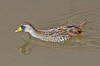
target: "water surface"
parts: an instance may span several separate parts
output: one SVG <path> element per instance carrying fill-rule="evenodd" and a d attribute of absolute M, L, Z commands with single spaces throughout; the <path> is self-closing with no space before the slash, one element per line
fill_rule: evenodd
<path fill-rule="evenodd" d="M 1 0 L 0 3 L 0 31 L 0 46 L 0 59 L 0 65 L 3 66 L 98 66 L 100 65 L 99 60 L 100 62 L 100 27 L 99 29 L 100 23 L 100 7 L 99 0 L 93 0 L 95 1 L 89 0 Z M 86 18 L 88 20 L 87 25 L 83 28 L 82 28 L 84 32 L 83 32 L 81 40 L 76 39 L 68 41 L 66 41 L 63 43 L 57 43 L 45 42 L 34 38 L 29 40 L 27 39 L 27 35 L 22 33 L 16 33 L 14 32 L 18 25 L 24 23 L 24 21 L 28 21 L 34 25 L 39 29 L 47 29 L 55 27 L 62 25 L 69 24 L 77 24 L 79 23 Z"/>

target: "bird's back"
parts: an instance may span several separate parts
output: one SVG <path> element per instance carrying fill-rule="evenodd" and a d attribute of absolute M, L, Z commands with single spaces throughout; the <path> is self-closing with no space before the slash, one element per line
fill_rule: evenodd
<path fill-rule="evenodd" d="M 47 30 L 40 30 L 42 38 L 41 39 L 46 41 L 59 42 L 67 40 L 74 36 L 74 34 L 76 35 L 77 34 L 71 32 L 72 29 L 77 30 L 75 28 L 77 27 L 75 26 L 63 26 L 55 28 L 54 28 Z M 79 28 L 78 27 L 78 29 L 79 29 Z"/>

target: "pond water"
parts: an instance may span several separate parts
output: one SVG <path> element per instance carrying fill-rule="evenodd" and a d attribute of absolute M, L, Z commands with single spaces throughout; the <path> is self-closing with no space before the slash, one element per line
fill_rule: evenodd
<path fill-rule="evenodd" d="M 100 27 L 100 21 L 99 23 L 100 17 L 100 7 L 99 0 L 93 0 L 95 1 L 89 0 L 1 0 L 0 3 L 0 31 L 0 46 L 0 59 L 0 65 L 3 66 L 99 66 L 100 64 Z M 72 24 L 76 24 L 80 23 L 80 22 L 85 19 L 87 19 L 87 23 L 85 27 L 82 28 L 83 31 L 81 39 L 75 38 L 74 38 L 71 40 L 66 41 L 62 43 L 54 43 L 42 41 L 38 39 L 33 38 L 29 40 L 27 34 L 20 32 L 22 33 L 16 33 L 14 32 L 18 26 L 19 25 L 24 23 L 24 21 L 28 21 L 33 24 L 36 28 L 41 29 L 47 29 L 55 27 L 62 25 Z"/>

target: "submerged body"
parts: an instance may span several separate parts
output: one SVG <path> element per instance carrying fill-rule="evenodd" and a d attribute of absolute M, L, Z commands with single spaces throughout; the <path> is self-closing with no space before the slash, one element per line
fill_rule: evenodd
<path fill-rule="evenodd" d="M 73 37 L 78 36 L 82 33 L 82 31 L 81 27 L 85 25 L 86 22 L 84 20 L 83 22 L 77 25 L 65 26 L 61 26 L 59 27 L 46 30 L 39 30 L 35 28 L 30 24 L 28 23 L 24 23 L 26 24 L 20 25 L 20 27 L 15 31 L 17 32 L 24 31 L 22 32 L 27 32 L 33 37 L 37 38 L 41 40 L 55 42 L 61 42 L 69 39 Z"/>

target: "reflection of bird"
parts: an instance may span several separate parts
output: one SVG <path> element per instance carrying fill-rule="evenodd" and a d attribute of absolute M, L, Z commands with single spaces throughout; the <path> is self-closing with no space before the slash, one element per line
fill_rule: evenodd
<path fill-rule="evenodd" d="M 79 36 L 82 32 L 82 31 L 81 27 L 85 25 L 86 23 L 86 21 L 85 21 L 81 22 L 81 23 L 77 25 L 72 25 L 68 26 L 64 25 L 66 26 L 62 26 L 55 28 L 54 28 L 47 30 L 39 30 L 37 29 L 29 23 L 27 23 L 20 25 L 20 27 L 14 32 L 19 32 L 24 31 L 22 32 L 27 32 L 33 37 L 37 38 L 41 40 L 55 42 L 59 42 L 67 40 L 71 38 L 72 37 Z"/>

